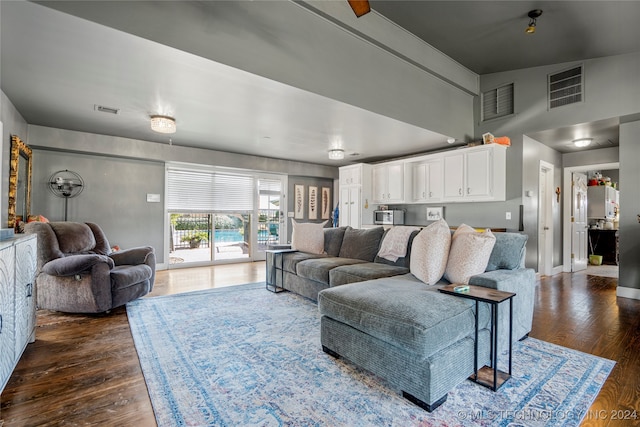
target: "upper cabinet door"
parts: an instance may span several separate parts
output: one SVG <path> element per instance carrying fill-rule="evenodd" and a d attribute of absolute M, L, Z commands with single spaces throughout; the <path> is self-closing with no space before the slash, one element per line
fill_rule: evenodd
<path fill-rule="evenodd" d="M 387 201 L 397 203 L 400 202 L 404 202 L 404 163 L 398 163 L 396 164 L 391 164 L 387 166 Z"/>
<path fill-rule="evenodd" d="M 491 151 L 488 149 L 470 152 L 466 154 L 466 197 L 490 197 L 492 192 L 492 184 Z"/>
<path fill-rule="evenodd" d="M 427 202 L 437 202 L 443 199 L 443 178 L 442 159 L 437 159 L 428 163 L 427 178 Z"/>
<path fill-rule="evenodd" d="M 418 163 L 416 164 L 412 164 L 412 177 L 413 181 L 412 194 L 412 201 L 417 202 L 421 202 L 427 200 L 427 177 L 428 163 Z"/>
<path fill-rule="evenodd" d="M 383 203 L 399 203 L 404 202 L 404 163 L 393 163 L 391 164 L 385 164 L 377 165 L 372 168 L 373 191 L 374 197 L 374 202 Z"/>
<path fill-rule="evenodd" d="M 443 157 L 444 177 L 444 198 L 450 200 L 463 199 L 465 194 L 464 159 L 464 155 L 461 153 L 451 155 L 447 155 Z"/>

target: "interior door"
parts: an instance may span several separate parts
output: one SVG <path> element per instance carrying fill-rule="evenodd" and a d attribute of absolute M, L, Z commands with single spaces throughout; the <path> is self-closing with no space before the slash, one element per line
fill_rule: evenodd
<path fill-rule="evenodd" d="M 538 219 L 539 217 L 538 232 L 539 236 L 538 247 L 538 270 L 540 274 L 549 276 L 553 274 L 553 201 L 556 196 L 553 191 L 553 184 L 554 180 L 553 176 L 554 170 L 554 166 L 548 162 L 540 161 L 539 192 L 539 206 Z"/>
<path fill-rule="evenodd" d="M 585 173 L 572 173 L 572 264 L 572 272 L 583 270 L 587 268 L 588 256 L 588 232 L 587 209 L 587 177 Z"/>

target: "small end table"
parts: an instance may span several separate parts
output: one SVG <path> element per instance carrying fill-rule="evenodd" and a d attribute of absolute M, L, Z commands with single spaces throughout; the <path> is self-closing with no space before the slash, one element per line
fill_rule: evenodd
<path fill-rule="evenodd" d="M 282 284 L 284 272 L 283 265 L 283 253 L 295 252 L 297 251 L 289 248 L 287 249 L 266 250 L 266 289 L 272 292 L 277 293 L 281 292 L 285 290 L 282 286 L 278 286 L 277 273 L 280 272 L 280 279 L 279 283 Z"/>
<path fill-rule="evenodd" d="M 469 378 L 473 381 L 495 391 L 499 388 L 511 377 L 512 371 L 512 329 L 513 307 L 513 297 L 517 294 L 509 292 L 501 291 L 480 286 L 468 285 L 468 291 L 458 292 L 453 289 L 461 285 L 452 284 L 439 289 L 440 292 L 475 301 L 475 331 L 474 354 L 474 374 Z M 484 302 L 490 304 L 491 308 L 491 328 L 490 337 L 491 342 L 490 351 L 491 367 L 485 366 L 478 370 L 478 342 L 479 302 Z M 498 305 L 507 300 L 509 301 L 509 350 L 508 373 L 498 370 L 497 363 L 498 341 Z"/>

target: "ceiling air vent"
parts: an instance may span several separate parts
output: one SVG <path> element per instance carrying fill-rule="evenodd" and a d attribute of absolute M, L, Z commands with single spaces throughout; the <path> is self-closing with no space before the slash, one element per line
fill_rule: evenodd
<path fill-rule="evenodd" d="M 101 112 L 113 114 L 119 114 L 120 109 L 109 107 L 98 105 L 97 104 L 93 106 L 95 110 Z"/>
<path fill-rule="evenodd" d="M 482 93 L 482 121 L 486 121 L 511 115 L 514 113 L 514 84 L 510 83 Z"/>
<path fill-rule="evenodd" d="M 581 102 L 583 101 L 583 65 L 548 76 L 549 109 Z"/>

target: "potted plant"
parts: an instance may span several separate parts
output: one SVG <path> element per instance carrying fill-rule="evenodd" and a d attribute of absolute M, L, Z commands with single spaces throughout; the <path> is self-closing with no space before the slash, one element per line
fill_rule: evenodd
<path fill-rule="evenodd" d="M 203 240 L 207 240 L 209 238 L 208 237 L 207 233 L 203 232 L 192 232 L 182 237 L 181 241 L 189 243 L 189 247 L 193 249 L 194 248 L 198 248 Z"/>

